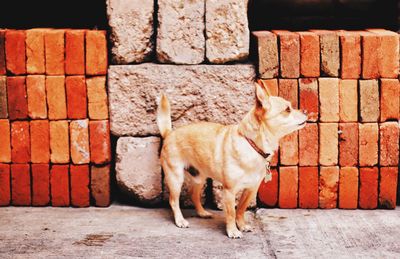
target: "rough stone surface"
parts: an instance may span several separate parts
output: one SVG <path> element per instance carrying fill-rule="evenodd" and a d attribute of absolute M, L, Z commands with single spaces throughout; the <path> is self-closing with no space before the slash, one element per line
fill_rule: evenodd
<path fill-rule="evenodd" d="M 198 64 L 204 61 L 205 52 L 204 19 L 205 0 L 193 0 L 189 1 L 173 0 L 158 0 L 158 17 L 157 40 L 156 49 L 158 61 L 165 63 L 188 64 Z"/>
<path fill-rule="evenodd" d="M 159 202 L 161 199 L 162 187 L 162 179 L 161 168 L 159 160 L 158 153 L 160 142 L 159 138 L 155 137 L 140 138 L 124 137 L 118 140 L 116 152 L 116 177 L 117 183 L 122 190 L 124 192 L 136 200 L 145 204 L 153 204 Z"/>
<path fill-rule="evenodd" d="M 120 136 L 125 135 L 140 136 L 159 134 L 156 122 L 156 116 L 157 100 L 163 91 L 170 99 L 173 125 L 175 127 L 197 121 L 212 121 L 226 124 L 238 122 L 251 108 L 254 103 L 254 86 L 255 68 L 249 64 L 216 66 L 207 65 L 191 66 L 182 66 L 147 64 L 131 66 L 111 66 L 109 70 L 109 94 L 111 130 L 114 135 Z"/>
<path fill-rule="evenodd" d="M 138 63 L 148 60 L 153 51 L 154 46 L 153 39 L 153 17 L 154 5 L 153 1 L 147 0 L 146 1 L 140 0 L 107 0 L 107 10 L 109 25 L 111 29 L 110 39 L 113 45 L 111 49 L 112 55 L 112 62 L 117 64 Z"/>
<path fill-rule="evenodd" d="M 213 180 L 212 190 L 213 192 L 213 198 L 214 204 L 218 209 L 222 210 L 224 209 L 223 200 L 223 187 L 221 183 L 217 181 Z M 254 208 L 257 206 L 257 202 L 256 195 L 252 201 L 251 199 L 251 201 L 248 208 Z M 239 191 L 236 196 L 236 206 L 239 202 L 243 191 Z"/>
<path fill-rule="evenodd" d="M 247 16 L 247 8 L 248 0 L 206 0 L 206 55 L 209 62 L 219 64 L 234 61 L 243 60 L 247 58 L 249 54 L 249 32 Z"/>

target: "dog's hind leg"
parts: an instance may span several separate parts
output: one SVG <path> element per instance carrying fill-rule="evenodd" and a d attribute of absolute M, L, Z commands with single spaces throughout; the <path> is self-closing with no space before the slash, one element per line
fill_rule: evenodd
<path fill-rule="evenodd" d="M 205 210 L 201 202 L 201 196 L 205 182 L 206 179 L 201 179 L 197 177 L 198 178 L 192 178 L 192 187 L 191 198 L 195 207 L 197 213 L 199 217 L 204 218 L 211 218 L 213 214 Z"/>
<path fill-rule="evenodd" d="M 251 226 L 247 224 L 246 223 L 244 214 L 248 207 L 252 199 L 253 199 L 257 192 L 257 188 L 252 188 L 254 189 L 245 189 L 243 192 L 238 205 L 237 207 L 236 218 L 236 223 L 240 231 L 246 232 L 250 232 L 251 230 Z"/>

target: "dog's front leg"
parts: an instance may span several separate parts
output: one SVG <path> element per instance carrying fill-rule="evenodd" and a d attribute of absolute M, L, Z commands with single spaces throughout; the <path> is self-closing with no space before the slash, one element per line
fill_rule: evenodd
<path fill-rule="evenodd" d="M 227 234 L 229 238 L 240 238 L 242 237 L 242 233 L 237 229 L 235 217 L 236 217 L 235 204 L 235 192 L 229 189 L 224 189 L 224 205 L 226 217 L 226 228 Z"/>
<path fill-rule="evenodd" d="M 252 199 L 253 199 L 257 192 L 257 188 L 252 188 L 254 189 L 245 189 L 242 194 L 241 198 L 237 207 L 236 219 L 237 227 L 238 225 L 240 231 L 247 232 L 251 232 L 251 226 L 246 223 L 245 216 L 245 212 L 247 209 Z"/>

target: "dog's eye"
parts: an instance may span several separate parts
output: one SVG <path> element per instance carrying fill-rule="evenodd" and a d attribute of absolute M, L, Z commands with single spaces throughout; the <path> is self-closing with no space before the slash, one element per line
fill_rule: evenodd
<path fill-rule="evenodd" d="M 288 106 L 285 110 L 285 112 L 290 113 L 291 112 L 291 108 Z"/>

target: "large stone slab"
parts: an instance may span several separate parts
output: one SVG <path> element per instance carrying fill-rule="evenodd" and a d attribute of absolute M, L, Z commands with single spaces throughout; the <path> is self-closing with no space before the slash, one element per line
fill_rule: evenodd
<path fill-rule="evenodd" d="M 165 63 L 188 64 L 198 64 L 203 62 L 205 54 L 204 18 L 205 0 L 193 0 L 189 1 L 175 0 L 158 0 L 158 20 L 156 52 L 158 61 Z"/>
<path fill-rule="evenodd" d="M 211 121 L 226 124 L 234 123 L 241 120 L 254 103 L 254 86 L 255 70 L 253 66 L 248 64 L 232 65 L 209 65 L 187 66 L 161 65 L 147 63 L 138 65 L 126 66 L 111 66 L 108 73 L 109 99 L 111 127 L 112 134 L 119 136 L 129 135 L 134 136 L 144 136 L 160 134 L 156 124 L 157 100 L 163 91 L 168 97 L 171 104 L 173 128 L 196 121 Z"/>
<path fill-rule="evenodd" d="M 107 10 L 109 25 L 111 29 L 111 33 L 110 36 L 112 44 L 111 53 L 112 51 L 112 62 L 115 64 L 140 63 L 149 59 L 153 51 L 154 46 L 153 39 L 154 30 L 153 27 L 153 22 L 154 2 L 150 0 L 107 0 Z"/>
<path fill-rule="evenodd" d="M 155 204 L 161 201 L 162 195 L 162 181 L 161 166 L 159 160 L 160 139 L 156 137 L 139 138 L 127 137 L 123 137 L 118 139 L 116 151 L 116 177 L 117 183 L 123 192 L 131 197 L 136 201 L 140 202 L 147 205 Z"/>
<path fill-rule="evenodd" d="M 249 52 L 249 48 L 250 34 L 248 26 L 247 11 L 248 0 L 206 0 L 206 58 L 212 63 L 219 64 L 234 61 L 238 61 L 247 59 Z"/>
<path fill-rule="evenodd" d="M 181 189 L 180 198 L 180 206 L 183 208 L 194 208 L 194 204 L 191 198 L 192 188 L 192 182 L 187 172 L 185 172 L 185 175 L 184 182 Z M 168 204 L 169 200 L 169 190 L 167 185 L 166 184 L 165 177 L 164 180 L 163 199 L 166 204 Z M 206 193 L 205 191 L 207 187 L 207 184 L 205 184 L 202 191 L 201 200 L 203 206 L 206 200 Z"/>

